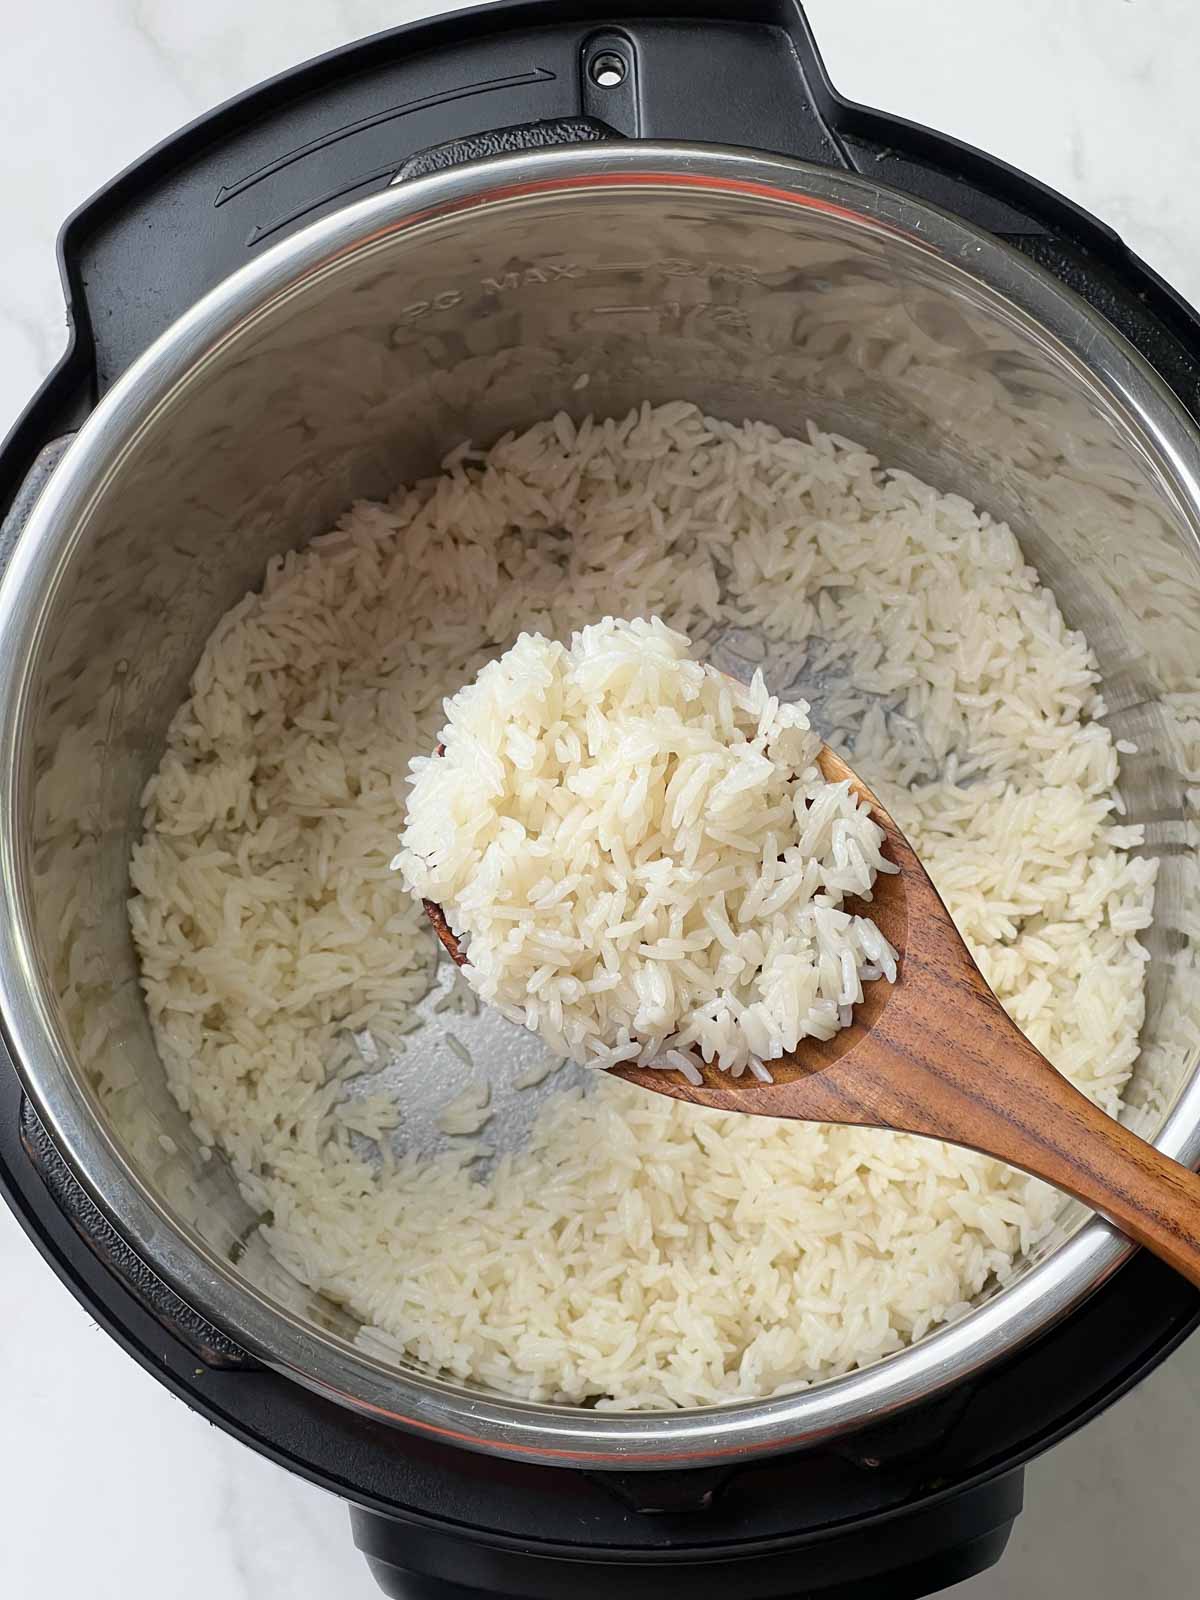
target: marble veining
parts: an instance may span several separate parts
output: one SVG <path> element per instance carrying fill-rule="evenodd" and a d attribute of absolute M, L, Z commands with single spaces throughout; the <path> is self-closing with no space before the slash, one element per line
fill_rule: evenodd
<path fill-rule="evenodd" d="M 4 1375 L 4 1420 L 0 1432 L 0 1592 L 9 1600 L 159 1600 L 365 1600 L 375 1592 L 337 1501 L 260 1459 L 186 1411 L 117 1349 L 60 1286 L 7 1213 L 0 1209 L 0 1370 Z M 1200 99 L 1194 88 L 1200 17 L 1193 0 L 955 0 L 808 0 L 808 11 L 834 81 L 845 94 L 947 130 L 1022 167 L 1094 210 L 1188 298 L 1200 297 Z M 75 205 L 148 146 L 216 102 L 303 58 L 431 8 L 406 0 L 219 0 L 44 0 L 5 8 L 0 71 L 0 433 L 6 430 L 63 347 L 64 321 L 54 253 L 56 229 Z M 1194 1343 L 1106 1418 L 1032 1469 L 1012 1551 L 1000 1568 L 960 1590 L 965 1600 L 1025 1600 L 1062 1591 L 1104 1599 L 1138 1593 L 1150 1599 L 1193 1592 L 1200 1545 L 1194 1498 L 1200 1458 L 1200 1344 Z"/>

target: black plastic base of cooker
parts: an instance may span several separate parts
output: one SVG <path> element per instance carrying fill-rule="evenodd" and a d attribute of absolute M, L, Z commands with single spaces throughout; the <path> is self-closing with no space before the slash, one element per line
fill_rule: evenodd
<path fill-rule="evenodd" d="M 1200 326 L 1194 313 L 1101 223 L 1032 179 L 940 134 L 846 102 L 832 91 L 796 0 L 513 0 L 385 33 L 299 67 L 200 119 L 129 168 L 67 221 L 58 247 L 71 336 L 68 350 L 0 450 L 0 517 L 29 498 L 52 459 L 45 447 L 76 427 L 125 368 L 200 295 L 266 245 L 346 202 L 418 173 L 507 148 L 610 136 L 747 146 L 858 172 L 944 208 L 1003 238 L 1070 286 L 1125 334 L 1192 413 L 1200 417 Z M 386 1593 L 406 1597 L 608 1595 L 615 1581 L 634 1598 L 683 1579 L 700 1595 L 918 1598 L 971 1575 L 997 1560 L 1021 1503 L 1021 1464 L 1082 1425 L 1158 1364 L 1200 1321 L 1200 1296 L 1153 1259 L 1139 1254 L 1066 1322 L 1002 1366 L 898 1421 L 801 1453 L 714 1472 L 591 1474 L 484 1458 L 349 1411 L 252 1362 L 226 1359 L 146 1283 L 154 1275 L 113 1246 L 112 1231 L 36 1137 L 20 1142 L 21 1094 L 13 1067 L 0 1052 L 0 1191 L 70 1291 L 132 1356 L 188 1405 L 255 1449 L 352 1502 L 355 1536 Z M 598 55 L 620 56 L 621 81 L 605 87 L 593 72 Z"/>
<path fill-rule="evenodd" d="M 860 1527 L 842 1538 L 778 1542 L 772 1548 L 697 1558 L 688 1548 L 686 1523 L 675 1518 L 676 1542 L 665 1563 L 623 1560 L 619 1566 L 592 1549 L 583 1560 L 561 1552 L 550 1558 L 534 1544 L 514 1549 L 435 1534 L 352 1508 L 354 1536 L 383 1592 L 400 1600 L 464 1600 L 483 1594 L 546 1600 L 563 1600 L 563 1596 L 607 1597 L 616 1583 L 627 1600 L 659 1600 L 665 1582 L 699 1600 L 758 1600 L 762 1597 L 816 1597 L 832 1600 L 917 1600 L 984 1571 L 1001 1557 L 1022 1502 L 1022 1474 L 1018 1469 L 998 1480 L 958 1494 L 945 1505 Z M 783 1482 L 762 1485 L 762 1493 L 788 1491 Z"/>

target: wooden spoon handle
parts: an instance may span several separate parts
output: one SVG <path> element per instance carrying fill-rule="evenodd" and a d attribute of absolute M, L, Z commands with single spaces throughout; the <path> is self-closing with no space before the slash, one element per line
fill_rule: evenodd
<path fill-rule="evenodd" d="M 918 1028 L 902 1004 L 887 1005 L 866 1040 L 825 1070 L 798 1060 L 802 1074 L 782 1083 L 742 1088 L 736 1109 L 902 1130 L 953 1142 L 1001 1159 L 1047 1181 L 1089 1205 L 1200 1287 L 1200 1176 L 1167 1157 L 1094 1105 L 1046 1060 L 1012 1022 L 973 964 L 954 955 L 960 940 L 948 917 L 942 926 L 925 926 L 922 939 L 909 942 L 907 982 L 923 1002 Z"/>
<path fill-rule="evenodd" d="M 1200 1176 L 1170 1159 L 1095 1106 L 1042 1056 L 1011 1020 L 984 979 L 912 847 L 879 802 L 832 752 L 822 751 L 823 771 L 833 781 L 847 777 L 871 805 L 886 834 L 906 890 L 906 925 L 885 930 L 904 951 L 902 981 L 861 1042 L 824 1071 L 817 1057 L 797 1060 L 804 1073 L 778 1089 L 792 1104 L 778 1114 L 889 1126 L 946 1139 L 998 1157 L 1049 1182 L 1094 1208 L 1196 1285 L 1200 1285 Z"/>
<path fill-rule="evenodd" d="M 1098 1108 L 1051 1066 L 1006 1017 L 1008 1037 L 1003 1048 L 975 1066 L 968 1092 L 946 1094 L 947 1080 L 941 1073 L 937 1121 L 943 1136 L 993 1155 L 1046 1180 L 1089 1205 L 1196 1285 L 1200 1286 L 1200 1176 L 1169 1158 Z M 996 1090 L 993 1101 L 986 1090 L 989 1082 Z"/>
<path fill-rule="evenodd" d="M 889 1127 L 945 1140 L 994 1156 L 1045 1180 L 1093 1208 L 1200 1287 L 1200 1177 L 1157 1150 L 1093 1104 L 1042 1056 L 1010 1019 L 967 955 L 947 914 L 943 923 L 930 920 L 909 946 L 907 982 L 923 1002 L 918 1028 L 902 1003 L 886 1006 L 867 1039 L 827 1069 L 801 1062 L 802 1073 L 788 1081 L 741 1090 L 738 1109 L 860 1125 Z"/>

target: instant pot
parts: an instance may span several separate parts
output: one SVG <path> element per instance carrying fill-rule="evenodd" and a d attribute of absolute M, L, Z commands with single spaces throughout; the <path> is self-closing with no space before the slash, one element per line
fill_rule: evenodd
<path fill-rule="evenodd" d="M 1197 870 L 1193 813 L 1200 706 L 1200 326 L 1194 313 L 1099 221 L 983 153 L 837 97 L 793 0 L 650 0 L 639 8 L 552 1 L 495 5 L 383 34 L 284 74 L 187 128 L 129 169 L 70 219 L 59 242 L 72 342 L 0 454 L 0 860 L 6 907 L 0 935 L 0 1178 L 9 1205 L 79 1301 L 158 1380 L 233 1436 L 349 1501 L 355 1537 L 385 1592 L 403 1597 L 655 1595 L 672 1583 L 698 1596 L 921 1597 L 995 1562 L 1021 1506 L 1023 1463 L 1089 1419 L 1163 1360 L 1200 1317 L 1197 1292 L 1073 1204 L 1010 1283 L 986 1293 L 968 1315 L 868 1369 L 770 1400 L 664 1413 L 619 1413 L 517 1402 L 376 1353 L 347 1311 L 311 1292 L 269 1255 L 228 1168 L 205 1155 L 165 1086 L 141 1004 L 124 908 L 141 794 L 209 630 L 276 554 L 322 531 L 348 503 L 429 471 L 463 437 L 485 442 L 558 410 L 611 415 L 645 399 L 691 398 L 715 414 L 802 430 L 808 417 L 1012 523 L 1027 556 L 1097 651 L 1113 734 L 1137 747 L 1123 762 L 1122 800 L 1160 864 L 1142 1054 L 1129 1095 L 1128 1120 L 1177 1159 L 1200 1157 Z"/>

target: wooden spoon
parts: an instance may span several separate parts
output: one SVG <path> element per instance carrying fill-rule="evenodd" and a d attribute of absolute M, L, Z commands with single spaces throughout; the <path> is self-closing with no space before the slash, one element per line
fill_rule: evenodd
<path fill-rule="evenodd" d="M 1048 1062 L 1008 1017 L 977 967 L 926 871 L 881 802 L 837 755 L 823 746 L 817 762 L 827 781 L 849 781 L 886 835 L 885 853 L 901 868 L 898 874 L 879 874 L 870 903 L 846 903 L 846 908 L 869 916 L 899 954 L 897 982 L 870 982 L 850 1024 L 828 1041 L 804 1040 L 793 1055 L 770 1060 L 771 1084 L 746 1076 L 735 1079 L 699 1062 L 705 1082 L 693 1086 L 678 1072 L 628 1065 L 611 1068 L 614 1074 L 651 1091 L 719 1110 L 910 1132 L 966 1146 L 1030 1172 L 1086 1203 L 1198 1286 L 1200 1282 L 1200 1176 L 1175 1162 L 1096 1107 Z M 460 966 L 467 962 L 439 906 L 427 901 L 424 906 L 445 949 Z"/>

